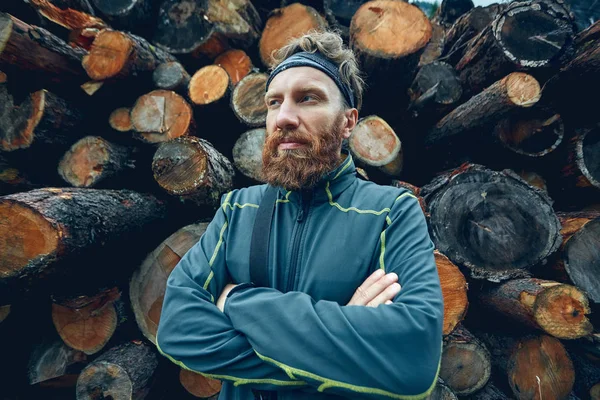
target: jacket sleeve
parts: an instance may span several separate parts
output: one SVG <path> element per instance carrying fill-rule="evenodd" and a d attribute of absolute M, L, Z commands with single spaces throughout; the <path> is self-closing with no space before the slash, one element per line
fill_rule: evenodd
<path fill-rule="evenodd" d="M 377 307 L 343 306 L 331 301 L 315 301 L 306 294 L 298 292 L 282 293 L 272 288 L 247 288 L 237 291 L 229 297 L 225 305 L 225 311 L 236 329 L 245 334 L 260 358 L 282 369 L 292 378 L 305 380 L 318 390 L 346 396 L 366 398 L 422 399 L 426 397 L 434 388 L 439 370 L 442 340 L 443 303 L 439 279 L 433 253 L 433 245 L 428 234 L 425 218 L 416 200 L 409 194 L 397 198 L 387 218 L 387 225 L 380 237 L 380 255 L 377 263 L 388 272 L 397 272 L 402 289 L 391 304 Z"/>
<path fill-rule="evenodd" d="M 245 336 L 234 329 L 228 317 L 221 312 L 215 304 L 225 285 L 230 282 L 224 258 L 228 223 L 227 215 L 230 193 L 222 204 L 215 217 L 200 240 L 185 255 L 171 273 L 168 279 L 156 341 L 158 350 L 173 362 L 184 368 L 212 378 L 232 381 L 236 385 L 247 385 L 255 389 L 268 390 L 294 389 L 307 384 L 291 377 L 279 368 L 260 359 L 256 354 Z"/>

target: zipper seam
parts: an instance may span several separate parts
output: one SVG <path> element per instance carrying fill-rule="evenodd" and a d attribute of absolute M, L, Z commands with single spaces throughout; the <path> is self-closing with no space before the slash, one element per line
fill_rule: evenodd
<path fill-rule="evenodd" d="M 302 202 L 300 212 L 302 213 L 303 217 L 299 223 L 296 218 L 295 229 L 293 240 L 292 255 L 291 260 L 290 273 L 288 277 L 288 281 L 286 287 L 286 291 L 290 291 L 293 290 L 296 281 L 295 276 L 297 272 L 297 268 L 300 249 L 300 244 L 301 244 L 305 226 L 307 223 L 310 211 L 310 204 L 312 201 L 312 196 L 311 196 L 305 211 L 305 206 Z"/>

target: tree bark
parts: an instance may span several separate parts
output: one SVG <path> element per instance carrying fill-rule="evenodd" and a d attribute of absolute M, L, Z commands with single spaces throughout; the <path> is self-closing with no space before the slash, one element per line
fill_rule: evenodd
<path fill-rule="evenodd" d="M 436 61 L 425 65 L 420 68 L 413 82 L 408 91 L 410 99 L 410 104 L 408 109 L 414 118 L 427 119 L 439 118 L 440 116 L 445 114 L 458 102 L 462 95 L 462 88 L 455 71 L 450 65 L 443 62 Z"/>
<path fill-rule="evenodd" d="M 233 159 L 235 167 L 244 175 L 259 182 L 263 182 L 262 173 L 262 153 L 265 141 L 266 131 L 263 127 L 244 132 L 236 142 L 233 148 Z"/>
<path fill-rule="evenodd" d="M 233 90 L 231 98 L 231 107 L 235 115 L 241 122 L 250 127 L 258 127 L 266 125 L 267 108 L 264 99 L 264 97 L 268 75 L 263 73 L 251 73 L 242 79 Z"/>
<path fill-rule="evenodd" d="M 472 0 L 443 0 L 440 5 L 434 18 L 435 21 L 440 23 L 445 26 L 449 27 L 455 23 L 457 19 L 472 9 L 473 9 L 474 5 Z"/>
<path fill-rule="evenodd" d="M 252 71 L 253 67 L 251 59 L 243 50 L 237 49 L 232 49 L 223 53 L 216 58 L 213 63 L 225 69 L 229 75 L 232 85 L 235 86 L 246 76 Z"/>
<path fill-rule="evenodd" d="M 346 42 L 349 38 L 349 29 L 351 22 L 353 16 L 361 5 L 367 2 L 367 0 L 324 0 L 323 2 L 324 14 L 329 25 L 334 29 L 338 30 Z"/>
<path fill-rule="evenodd" d="M 179 62 L 168 62 L 159 65 L 153 72 L 153 80 L 154 84 L 157 89 L 170 90 L 183 94 L 187 92 L 188 85 L 191 78 L 189 74 Z"/>
<path fill-rule="evenodd" d="M 464 318 L 467 312 L 468 305 L 467 292 L 468 285 L 464 276 L 457 266 L 450 261 L 447 257 L 436 250 L 434 253 L 444 301 L 444 310 L 443 335 L 449 335 Z"/>

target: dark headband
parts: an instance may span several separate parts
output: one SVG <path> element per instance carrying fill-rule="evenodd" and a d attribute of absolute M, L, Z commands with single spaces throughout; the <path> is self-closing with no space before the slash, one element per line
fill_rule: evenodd
<path fill-rule="evenodd" d="M 323 72 L 331 78 L 340 90 L 345 99 L 352 109 L 355 107 L 355 101 L 352 89 L 342 81 L 339 71 L 339 68 L 332 62 L 319 53 L 300 52 L 294 54 L 279 64 L 271 73 L 266 84 L 266 90 L 268 90 L 270 83 L 275 76 L 286 69 L 305 66 L 317 69 Z"/>

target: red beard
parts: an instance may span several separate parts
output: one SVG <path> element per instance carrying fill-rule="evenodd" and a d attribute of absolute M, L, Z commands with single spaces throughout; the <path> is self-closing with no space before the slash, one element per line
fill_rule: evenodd
<path fill-rule="evenodd" d="M 267 136 L 262 154 L 263 164 L 263 179 L 273 186 L 281 186 L 288 190 L 312 189 L 325 175 L 337 167 L 341 161 L 341 146 L 343 138 L 343 133 L 335 128 L 340 125 L 343 114 L 333 124 L 314 135 L 293 131 L 286 131 L 278 130 Z M 304 144 L 303 148 L 284 150 L 279 150 L 278 147 L 284 139 L 291 140 Z"/>

